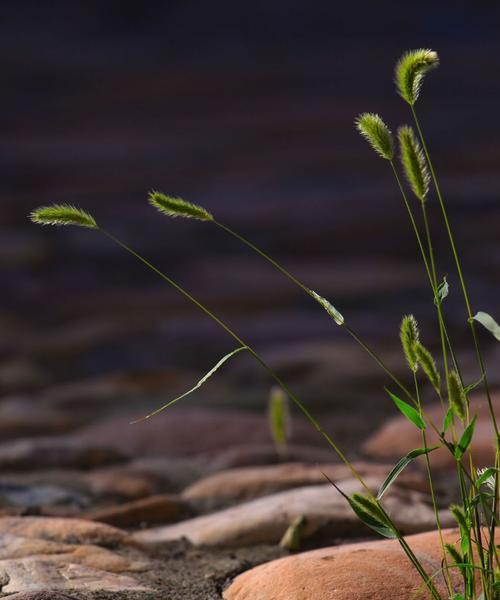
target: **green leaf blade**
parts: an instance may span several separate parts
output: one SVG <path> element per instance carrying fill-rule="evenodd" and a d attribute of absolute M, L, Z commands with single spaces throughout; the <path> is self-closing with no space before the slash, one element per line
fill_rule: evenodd
<path fill-rule="evenodd" d="M 377 495 L 377 500 L 381 499 L 400 474 L 412 461 L 418 457 L 429 453 L 439 448 L 441 446 L 435 446 L 430 448 L 419 448 L 411 451 L 399 461 L 391 471 L 382 484 Z"/>
<path fill-rule="evenodd" d="M 360 494 L 353 494 L 353 497 L 346 497 L 352 509 L 361 521 L 367 525 L 370 528 L 384 537 L 391 539 L 397 538 L 397 532 L 387 523 L 380 510 L 377 506 L 374 501 Z"/>
<path fill-rule="evenodd" d="M 473 437 L 476 423 L 478 417 L 475 416 L 468 426 L 467 426 L 462 435 L 455 449 L 455 456 L 456 460 L 460 460 L 469 447 Z"/>
<path fill-rule="evenodd" d="M 476 321 L 480 323 L 484 327 L 494 336 L 497 341 L 500 341 L 500 326 L 492 316 L 487 313 L 480 311 L 472 318 Z"/>
<path fill-rule="evenodd" d="M 184 393 L 177 397 L 150 413 L 131 422 L 133 424 L 147 420 L 163 411 L 194 392 L 203 386 L 206 381 L 225 363 L 237 354 L 244 351 L 248 350 L 248 346 L 242 346 L 237 348 L 220 359 L 213 368 L 208 371 L 197 383 L 197 384 Z"/>
<path fill-rule="evenodd" d="M 397 407 L 403 415 L 419 429 L 423 431 L 426 429 L 426 425 L 424 421 L 421 416 L 416 409 L 402 400 L 390 391 L 386 389 L 386 391 Z"/>

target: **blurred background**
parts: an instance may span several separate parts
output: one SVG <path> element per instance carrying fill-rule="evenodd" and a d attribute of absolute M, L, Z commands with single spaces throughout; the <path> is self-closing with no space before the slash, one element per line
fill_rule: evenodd
<path fill-rule="evenodd" d="M 261 259 L 211 224 L 167 220 L 146 204 L 148 190 L 157 189 L 200 204 L 275 257 L 313 289 L 330 299 L 354 328 L 378 349 L 392 367 L 406 376 L 397 343 L 401 316 L 412 311 L 421 324 L 423 341 L 432 348 L 437 342 L 433 305 L 406 215 L 388 165 L 373 153 L 352 127 L 355 116 L 362 111 L 379 112 L 394 131 L 411 116 L 393 88 L 393 67 L 405 49 L 429 46 L 440 53 L 441 67 L 427 77 L 418 107 L 461 249 L 474 307 L 499 317 L 500 255 L 500 121 L 496 116 L 500 87 L 500 8 L 497 2 L 305 2 L 301 1 L 197 2 L 185 0 L 162 2 L 3 2 L 0 43 L 2 61 L 0 194 L 1 204 L 0 260 L 2 268 L 0 367 L 2 439 L 28 434 L 63 433 L 104 420 L 139 416 L 191 385 L 235 344 L 227 335 L 139 263 L 97 233 L 81 229 L 42 229 L 27 221 L 33 207 L 54 202 L 76 203 L 93 213 L 98 222 L 170 274 L 256 346 L 316 414 L 323 415 L 344 444 L 354 446 L 394 410 L 381 388 L 387 381 L 360 348 L 314 303 Z M 264 415 L 271 381 L 248 356 L 240 355 L 185 404 L 210 409 L 248 409 Z M 462 301 L 434 195 L 428 200 L 441 275 L 451 283 L 445 308 L 469 378 L 477 378 Z M 490 335 L 480 332 L 495 383 L 500 383 L 499 354 Z"/>

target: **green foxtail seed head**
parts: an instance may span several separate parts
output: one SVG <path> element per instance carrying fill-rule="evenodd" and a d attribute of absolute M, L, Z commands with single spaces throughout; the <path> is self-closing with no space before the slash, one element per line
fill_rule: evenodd
<path fill-rule="evenodd" d="M 362 113 L 355 121 L 355 126 L 360 133 L 380 156 L 390 161 L 394 159 L 394 144 L 393 137 L 390 130 L 379 115 L 372 113 Z"/>
<path fill-rule="evenodd" d="M 438 394 L 440 394 L 441 386 L 440 376 L 433 358 L 430 352 L 418 341 L 415 345 L 415 351 L 418 361 L 429 380 Z"/>
<path fill-rule="evenodd" d="M 409 367 L 411 371 L 416 372 L 418 368 L 418 359 L 415 348 L 416 345 L 419 341 L 419 332 L 417 323 L 413 315 L 405 315 L 402 320 L 400 330 L 400 338 L 404 353 Z"/>
<path fill-rule="evenodd" d="M 152 191 L 149 195 L 149 203 L 162 213 L 170 217 L 177 217 L 190 218 L 205 221 L 213 220 L 213 216 L 202 207 L 186 201 L 180 198 L 169 196 L 157 191 Z"/>
<path fill-rule="evenodd" d="M 43 225 L 47 225 L 64 226 L 73 225 L 95 229 L 99 228 L 96 221 L 90 214 L 74 206 L 67 204 L 54 204 L 54 205 L 37 208 L 30 213 L 30 219 L 35 223 Z"/>
<path fill-rule="evenodd" d="M 398 93 L 407 103 L 413 106 L 418 98 L 425 74 L 432 69 L 438 67 L 439 63 L 439 59 L 437 53 L 429 49 L 419 49 L 408 51 L 401 57 L 396 66 L 395 73 L 395 81 Z"/>
<path fill-rule="evenodd" d="M 400 155 L 401 161 L 406 177 L 413 192 L 421 202 L 425 202 L 429 190 L 430 182 L 430 176 L 427 162 L 421 147 L 415 135 L 413 129 L 409 126 L 405 125 L 398 128 L 398 137 L 400 149 Z"/>
<path fill-rule="evenodd" d="M 466 415 L 466 408 L 467 400 L 465 392 L 458 374 L 454 371 L 450 371 L 448 377 L 448 389 L 449 403 L 455 415 L 457 415 L 463 422 Z"/>

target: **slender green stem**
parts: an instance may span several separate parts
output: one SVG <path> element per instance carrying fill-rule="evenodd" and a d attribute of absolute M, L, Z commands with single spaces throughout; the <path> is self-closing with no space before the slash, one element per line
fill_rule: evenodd
<path fill-rule="evenodd" d="M 496 437 L 499 435 L 499 431 L 495 414 L 493 407 L 486 371 L 475 328 L 470 300 L 462 269 L 461 263 L 448 216 L 447 211 L 433 164 L 430 157 L 422 130 L 414 106 L 411 107 L 413 117 L 429 168 L 440 206 L 444 222 L 451 248 L 465 303 L 468 319 L 472 334 L 481 374 L 484 379 L 484 384 L 487 397 L 490 414 L 494 428 Z"/>
<path fill-rule="evenodd" d="M 174 280 L 156 267 L 133 249 L 106 230 L 99 229 L 100 232 L 129 253 L 164 280 L 228 333 L 234 339 L 242 346 L 245 346 L 252 356 L 268 373 L 290 398 L 318 432 L 322 435 L 370 496 L 374 496 L 360 475 L 326 431 L 321 426 L 299 399 L 259 354 L 225 323 Z M 435 600 L 441 600 L 439 595 L 432 581 L 402 536 L 398 533 L 399 542 L 421 576 Z M 396 532 L 398 531 L 390 518 L 384 511 L 388 521 Z"/>
<path fill-rule="evenodd" d="M 371 494 L 370 490 L 366 485 L 359 474 L 330 436 L 321 426 L 295 394 L 290 389 L 285 383 L 253 348 L 247 343 L 228 325 L 194 297 L 173 279 L 161 271 L 146 259 L 126 244 L 107 231 L 100 229 L 102 233 L 141 262 L 165 281 L 192 303 L 207 316 L 222 328 L 235 340 L 242 346 L 247 347 L 249 352 L 254 358 L 268 373 L 285 392 L 314 427 L 327 441 L 348 468 L 365 489 Z"/>
<path fill-rule="evenodd" d="M 441 518 L 440 520 L 439 512 L 435 490 L 430 459 L 429 452 L 425 452 L 426 467 L 429 483 L 431 497 L 434 514 L 443 557 L 445 573 L 445 577 L 450 597 L 453 593 L 453 588 L 449 571 L 449 566 L 442 533 Z M 420 392 L 416 372 L 413 371 L 414 384 L 415 388 L 415 395 L 420 416 L 423 416 L 421 405 Z M 427 436 L 425 430 L 421 430 L 423 449 L 428 450 Z"/>
<path fill-rule="evenodd" d="M 218 221 L 214 219 L 213 223 L 254 251 L 268 262 L 281 273 L 290 280 L 307 294 L 314 298 L 311 289 L 265 252 L 240 234 Z M 343 327 L 352 338 L 357 343 L 363 348 L 382 369 L 393 381 L 406 396 L 413 400 L 411 393 L 408 389 L 385 363 L 381 357 L 350 327 L 344 324 Z"/>
<path fill-rule="evenodd" d="M 434 167 L 428 150 L 420 123 L 414 106 L 411 104 L 411 111 L 431 174 L 431 175 L 438 199 L 453 256 L 463 295 L 474 344 L 476 354 L 480 370 L 481 376 L 484 381 L 484 385 L 489 411 L 495 434 L 496 462 L 498 464 L 499 448 L 499 430 L 495 413 L 492 401 L 490 389 L 483 357 L 480 347 L 476 329 L 473 318 L 473 313 L 461 263 L 451 227 L 445 203 L 441 191 Z M 500 492 L 500 487 L 498 483 L 499 474 L 496 472 L 495 479 L 496 479 L 494 500 L 493 507 L 493 516 L 490 527 L 489 554 L 491 562 L 496 551 L 495 542 L 496 514 L 500 500 L 499 496 Z"/>

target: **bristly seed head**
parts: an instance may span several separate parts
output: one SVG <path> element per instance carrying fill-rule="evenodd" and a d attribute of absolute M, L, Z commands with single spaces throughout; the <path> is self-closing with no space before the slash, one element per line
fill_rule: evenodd
<path fill-rule="evenodd" d="M 448 393 L 450 406 L 455 414 L 464 422 L 466 415 L 466 410 L 467 400 L 465 392 L 458 374 L 454 371 L 450 371 L 448 378 Z"/>
<path fill-rule="evenodd" d="M 415 345 L 415 352 L 422 369 L 438 394 L 441 392 L 441 382 L 440 375 L 437 369 L 434 359 L 429 351 L 418 341 Z"/>
<path fill-rule="evenodd" d="M 149 203 L 162 213 L 170 217 L 176 217 L 191 218 L 204 221 L 208 221 L 213 220 L 213 216 L 202 207 L 186 201 L 180 198 L 169 196 L 157 191 L 152 191 L 149 195 Z"/>
<path fill-rule="evenodd" d="M 415 348 L 416 345 L 419 341 L 419 331 L 417 321 L 413 315 L 405 315 L 402 320 L 400 330 L 400 338 L 404 353 L 410 370 L 415 373 L 418 368 L 418 359 Z"/>
<path fill-rule="evenodd" d="M 360 133 L 380 156 L 387 160 L 392 161 L 394 157 L 394 144 L 393 137 L 390 130 L 379 115 L 372 113 L 362 113 L 355 121 L 355 126 Z"/>
<path fill-rule="evenodd" d="M 425 74 L 432 69 L 438 67 L 439 63 L 439 57 L 435 51 L 428 49 L 418 49 L 406 52 L 397 63 L 395 71 L 395 81 L 398 93 L 407 103 L 413 106 L 418 98 Z"/>
<path fill-rule="evenodd" d="M 425 202 L 427 196 L 429 191 L 430 181 L 430 174 L 425 156 L 412 128 L 409 126 L 405 125 L 398 128 L 398 135 L 401 157 L 401 161 L 406 177 L 413 192 L 421 202 Z"/>
<path fill-rule="evenodd" d="M 96 221 L 89 213 L 79 208 L 69 204 L 53 204 L 53 205 L 41 207 L 34 210 L 30 213 L 30 219 L 35 223 L 45 225 L 65 226 L 72 225 L 95 229 L 99 228 Z"/>

